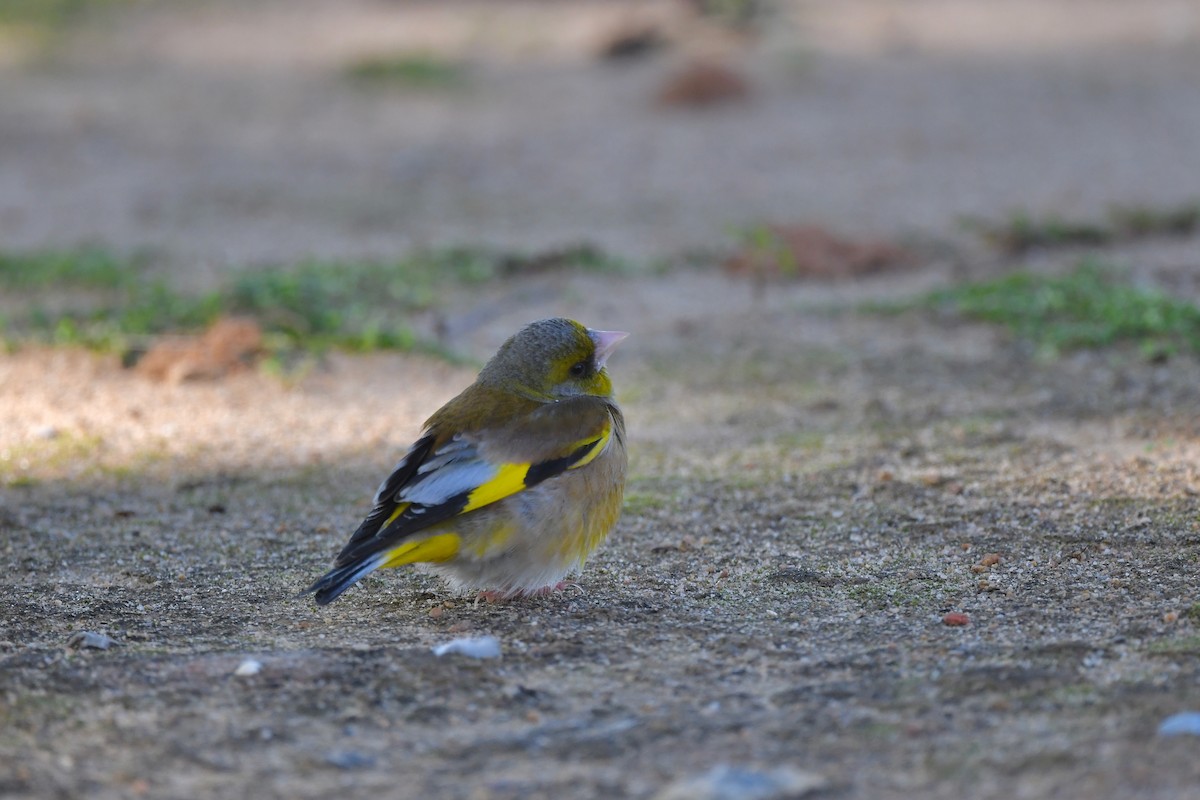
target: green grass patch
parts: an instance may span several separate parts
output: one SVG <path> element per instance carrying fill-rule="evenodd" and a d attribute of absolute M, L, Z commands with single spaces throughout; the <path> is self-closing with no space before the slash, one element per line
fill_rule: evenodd
<path fill-rule="evenodd" d="M 637 516 L 642 514 L 667 508 L 674 501 L 671 496 L 651 491 L 634 491 L 625 492 L 623 507 L 623 512 L 631 516 Z"/>
<path fill-rule="evenodd" d="M 1173 207 L 1159 208 L 1139 206 L 1116 207 L 1109 212 L 1110 222 L 1121 233 L 1129 237 L 1138 237 L 1162 235 L 1167 236 L 1185 236 L 1190 235 L 1200 228 L 1200 201 Z"/>
<path fill-rule="evenodd" d="M 965 226 L 979 234 L 988 244 L 1007 253 L 1017 255 L 1036 249 L 1075 245 L 1086 246 L 1097 246 L 1110 243 L 1115 235 L 1111 227 L 1102 222 L 1091 222 L 1065 219 L 1055 215 L 1036 218 L 1024 212 L 1017 212 L 1001 223 L 991 223 L 979 220 L 965 220 Z"/>
<path fill-rule="evenodd" d="M 1188 236 L 1200 228 L 1200 201 L 1165 207 L 1135 206 L 1119 206 L 1111 209 L 1105 218 L 1097 220 L 1072 220 L 1054 214 L 1038 217 L 1023 211 L 1015 212 L 1000 223 L 971 218 L 963 220 L 964 226 L 978 234 L 993 247 L 1011 255 L 1019 255 L 1033 250 L 1069 246 L 1103 246 L 1117 241 L 1159 236 Z"/>
<path fill-rule="evenodd" d="M 103 439 L 95 435 L 60 435 L 53 438 L 0 449 L 0 485 L 16 486 L 29 486 L 49 475 L 62 475 L 83 463 L 94 463 L 103 446 Z"/>
<path fill-rule="evenodd" d="M 441 352 L 435 343 L 422 339 L 409 324 L 415 314 L 438 307 L 445 295 L 458 288 L 482 285 L 516 276 L 551 271 L 626 272 L 632 266 L 590 246 L 582 245 L 534 254 L 519 254 L 470 248 L 456 248 L 421 251 L 393 261 L 317 261 L 236 271 L 217 289 L 199 294 L 181 292 L 151 274 L 142 259 L 125 259 L 101 250 L 0 253 L 0 287 L 10 291 L 0 307 L 0 330 L 10 348 L 28 340 L 106 350 L 129 350 L 162 333 L 199 331 L 222 316 L 250 316 L 261 325 L 272 357 L 303 351 L 337 348 L 364 351 L 391 349 Z"/>
<path fill-rule="evenodd" d="M 1018 335 L 1035 343 L 1043 353 L 1052 355 L 1066 349 L 1105 346 L 1123 342 L 1136 344 L 1148 357 L 1183 351 L 1200 352 L 1200 308 L 1154 289 L 1134 285 L 1116 271 L 1087 260 L 1070 273 L 1056 278 L 1019 271 L 994 280 L 964 285 L 931 293 L 919 303 L 969 318 L 1005 325 Z"/>
<path fill-rule="evenodd" d="M 131 284 L 136 280 L 139 269 L 135 261 L 121 259 L 104 250 L 95 247 L 76 250 L 44 251 L 29 253 L 0 253 L 0 288 L 15 291 L 59 287 L 91 289 L 114 289 Z"/>
<path fill-rule="evenodd" d="M 391 56 L 374 56 L 356 61 L 345 68 L 345 75 L 355 82 L 367 85 L 429 90 L 459 89 L 467 84 L 466 70 L 462 64 L 427 54 L 408 53 Z"/>
<path fill-rule="evenodd" d="M 1193 635 L 1176 638 L 1161 640 L 1150 643 L 1147 649 L 1147 653 L 1152 655 L 1173 656 L 1191 656 L 1200 655 L 1200 636 Z"/>
<path fill-rule="evenodd" d="M 0 25 L 22 26 L 49 29 L 58 29 L 76 22 L 91 12 L 145 3 L 149 0 L 0 0 Z"/>

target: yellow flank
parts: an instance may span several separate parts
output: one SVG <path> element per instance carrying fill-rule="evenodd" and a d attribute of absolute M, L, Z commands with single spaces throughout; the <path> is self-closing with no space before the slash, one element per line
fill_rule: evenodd
<path fill-rule="evenodd" d="M 499 526 L 494 530 L 486 534 L 482 534 L 477 537 L 468 545 L 468 549 L 478 558 L 482 559 L 504 546 L 517 531 L 517 524 L 508 522 Z"/>
<path fill-rule="evenodd" d="M 478 487 L 469 494 L 467 503 L 460 513 L 465 513 L 490 504 L 520 491 L 525 488 L 525 481 L 530 465 L 526 464 L 503 464 L 499 468 L 495 477 Z"/>
<path fill-rule="evenodd" d="M 584 457 L 569 468 L 574 469 L 582 467 L 590 463 L 602 453 L 607 445 L 611 437 L 612 429 L 611 425 L 606 425 L 604 431 Z M 580 446 L 587 443 L 583 442 Z"/>
<path fill-rule="evenodd" d="M 410 507 L 411 503 L 400 503 L 397 507 L 381 527 L 381 529 L 385 528 L 392 523 L 406 510 Z"/>
<path fill-rule="evenodd" d="M 385 568 L 395 567 L 407 564 L 423 562 L 444 562 L 454 557 L 460 548 L 461 540 L 457 534 L 445 533 L 415 542 L 406 542 L 388 552 L 388 556 L 381 566 Z"/>

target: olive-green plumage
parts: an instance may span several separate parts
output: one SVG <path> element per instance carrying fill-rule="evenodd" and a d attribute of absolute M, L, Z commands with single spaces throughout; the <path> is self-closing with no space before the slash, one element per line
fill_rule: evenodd
<path fill-rule="evenodd" d="M 604 540 L 620 514 L 626 467 L 624 418 L 612 397 L 612 385 L 604 364 L 624 333 L 591 330 L 574 321 L 557 318 L 531 323 L 505 342 L 471 385 L 430 417 L 420 437 L 376 492 L 375 506 L 337 557 L 334 568 L 308 588 L 320 604 L 328 603 L 374 569 L 416 563 L 446 578 L 455 590 L 484 590 L 508 597 L 552 587 L 568 574 L 581 568 L 588 555 Z"/>

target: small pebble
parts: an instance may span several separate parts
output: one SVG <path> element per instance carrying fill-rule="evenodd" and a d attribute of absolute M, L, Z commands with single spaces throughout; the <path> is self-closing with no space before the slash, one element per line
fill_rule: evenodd
<path fill-rule="evenodd" d="M 256 675 L 261 671 L 263 665 L 257 660 L 248 658 L 242 661 L 232 674 L 239 677 L 244 677 Z"/>
<path fill-rule="evenodd" d="M 480 637 L 468 637 L 456 639 L 433 648 L 433 653 L 439 657 L 449 654 L 460 654 L 470 658 L 484 659 L 500 657 L 501 651 L 499 640 L 493 636 L 484 636 Z"/>
<path fill-rule="evenodd" d="M 1200 712 L 1190 711 L 1175 714 L 1165 719 L 1160 725 L 1157 732 L 1159 736 L 1172 736 L 1185 735 L 1200 736 Z"/>
<path fill-rule="evenodd" d="M 339 751 L 328 754 L 324 761 L 333 766 L 345 770 L 349 770 L 374 767 L 377 759 L 371 755 L 355 751 Z"/>
<path fill-rule="evenodd" d="M 943 616 L 942 623 L 947 626 L 955 627 L 968 625 L 970 621 L 968 614 L 960 612 L 950 612 Z"/>
<path fill-rule="evenodd" d="M 654 800 L 777 800 L 800 798 L 827 788 L 828 782 L 824 776 L 814 773 L 785 766 L 768 769 L 719 765 L 705 773 L 677 780 L 666 787 L 655 796 Z"/>
<path fill-rule="evenodd" d="M 68 649 L 91 649 L 106 650 L 116 643 L 113 639 L 103 634 L 87 631 L 80 631 L 71 635 L 67 642 Z"/>

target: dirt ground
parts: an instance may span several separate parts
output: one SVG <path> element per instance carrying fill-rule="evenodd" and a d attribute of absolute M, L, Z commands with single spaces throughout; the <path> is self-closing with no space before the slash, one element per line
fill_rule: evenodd
<path fill-rule="evenodd" d="M 334 69 L 355 54 L 405 41 L 414 28 L 380 21 L 439 5 L 305 2 L 303 15 L 275 3 L 139 5 L 132 14 L 90 23 L 37 55 L 6 59 L 0 84 L 0 235 L 8 248 L 100 242 L 122 250 L 151 249 L 182 286 L 206 286 L 231 267 L 311 256 L 394 255 L 413 245 L 468 241 L 531 249 L 585 239 L 634 258 L 727 245 L 730 226 L 763 219 L 819 221 L 847 231 L 940 241 L 912 270 L 853 282 L 783 285 L 761 297 L 713 268 L 623 275 L 543 274 L 444 300 L 459 349 L 481 359 L 524 321 L 558 313 L 633 333 L 611 363 L 629 429 L 631 468 L 624 518 L 570 591 L 495 605 L 450 596 L 434 578 L 400 571 L 374 576 L 326 609 L 294 594 L 325 569 L 422 419 L 473 378 L 474 370 L 421 356 L 337 354 L 290 382 L 254 372 L 170 387 L 145 381 L 102 355 L 29 347 L 0 357 L 0 794 L 15 797 L 655 797 L 717 765 L 808 775 L 812 796 L 846 798 L 1200 798 L 1196 737 L 1156 735 L 1166 716 L 1200 708 L 1200 422 L 1196 357 L 1154 362 L 1121 347 L 1045 360 L 1001 330 L 921 312 L 866 314 L 862 301 L 907 298 L 956 278 L 1013 266 L 962 240 L 961 215 L 1001 218 L 1015 207 L 1086 217 L 1116 203 L 1167 205 L 1196 196 L 1195 143 L 1200 140 L 1200 9 L 1192 2 L 1145 2 L 1133 16 L 1108 2 L 1017 3 L 1023 22 L 974 2 L 807 4 L 792 30 L 751 45 L 705 40 L 743 59 L 755 92 L 743 105 L 706 112 L 656 110 L 649 99 L 678 52 L 618 67 L 583 57 L 590 39 L 552 36 L 567 16 L 514 33 L 472 61 L 470 89 L 453 95 L 348 90 Z M 1199 298 L 1200 239 L 1119 246 L 1100 253 L 1183 296 Z M 498 660 L 433 655 L 433 646 L 473 634 L 499 638 Z M 441 48 L 476 46 L 457 20 L 485 12 L 465 4 L 439 22 Z M 566 14 L 563 3 L 530 3 L 520 14 Z M 1041 270 L 1073 264 L 1072 253 L 1033 258 Z M 79 631 L 108 636 L 107 650 L 79 645 Z"/>

